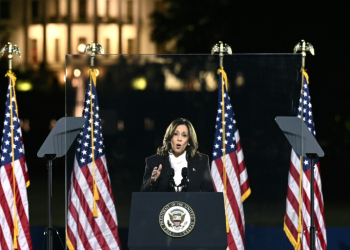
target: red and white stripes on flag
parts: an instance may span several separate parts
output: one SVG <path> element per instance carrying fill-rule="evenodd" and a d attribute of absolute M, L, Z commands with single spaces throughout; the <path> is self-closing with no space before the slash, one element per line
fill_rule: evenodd
<path fill-rule="evenodd" d="M 29 180 L 28 171 L 25 159 L 24 147 L 17 108 L 15 90 L 15 84 L 16 78 L 12 71 L 8 71 L 9 83 L 7 94 L 3 132 L 1 148 L 0 185 L 0 250 L 13 249 L 32 249 L 32 242 L 30 232 L 28 207 L 27 188 L 29 185 Z"/>
<path fill-rule="evenodd" d="M 70 250 L 75 249 L 121 249 L 121 246 L 118 234 L 118 226 L 112 191 L 106 166 L 106 161 L 105 156 L 103 156 L 96 161 L 96 172 L 97 186 L 99 194 L 99 201 L 96 202 L 97 206 L 98 216 L 94 219 L 93 212 L 93 205 L 91 201 L 94 200 L 92 180 L 92 164 L 88 164 L 87 166 L 80 168 L 76 158 L 74 169 L 72 174 L 69 201 L 70 201 L 68 215 L 67 233 L 69 242 L 68 245 Z"/>
<path fill-rule="evenodd" d="M 286 203 L 286 212 L 284 220 L 284 231 L 295 249 L 305 250 L 310 249 L 310 227 L 311 223 L 310 214 L 310 188 L 311 190 L 310 180 L 311 160 L 305 157 L 301 157 L 292 150 L 291 157 L 288 180 L 288 185 Z M 327 250 L 326 226 L 325 223 L 324 208 L 320 170 L 320 164 L 317 160 L 314 166 L 314 218 L 316 230 L 315 247 L 318 250 Z M 308 84 L 308 74 L 303 70 L 303 86 L 300 97 L 299 106 L 298 117 L 303 119 L 311 132 L 315 136 L 316 132 L 314 126 L 311 101 Z"/>
<path fill-rule="evenodd" d="M 224 193 L 225 209 L 227 217 L 227 228 L 228 248 L 231 250 L 240 249 L 245 249 L 245 241 L 244 230 L 245 224 L 243 206 L 242 202 L 249 196 L 251 192 L 249 182 L 239 135 L 236 125 L 235 117 L 227 90 L 227 79 L 225 71 L 222 69 L 217 70 L 220 75 L 219 80 L 219 86 L 218 109 L 216 120 L 216 127 L 211 168 L 211 173 L 216 191 Z"/>
<path fill-rule="evenodd" d="M 121 249 L 120 239 L 118 233 L 118 224 L 110 180 L 108 172 L 102 133 L 96 89 L 95 88 L 96 78 L 94 70 L 90 70 L 90 80 L 86 94 L 83 115 L 86 119 L 84 126 L 78 137 L 77 142 L 78 142 L 75 154 L 74 167 L 72 172 L 69 199 L 67 225 L 67 245 L 70 250 L 85 249 L 89 249 L 93 250 L 98 249 Z"/>

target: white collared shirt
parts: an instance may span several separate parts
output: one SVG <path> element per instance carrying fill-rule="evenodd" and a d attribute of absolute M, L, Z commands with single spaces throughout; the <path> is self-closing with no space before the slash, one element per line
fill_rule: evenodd
<path fill-rule="evenodd" d="M 179 185 L 181 183 L 182 177 L 182 168 L 186 167 L 186 168 L 188 167 L 188 163 L 186 159 L 186 150 L 184 153 L 177 157 L 176 157 L 171 153 L 173 152 L 169 152 L 169 158 L 171 166 L 174 170 L 174 177 L 175 185 Z M 175 188 L 175 191 L 180 192 L 182 188 L 183 187 L 178 187 L 180 188 Z"/>

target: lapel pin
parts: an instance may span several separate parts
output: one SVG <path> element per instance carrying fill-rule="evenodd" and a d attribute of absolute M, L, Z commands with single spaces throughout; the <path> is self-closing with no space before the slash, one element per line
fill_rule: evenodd
<path fill-rule="evenodd" d="M 193 170 L 194 171 L 196 171 L 194 167 Z"/>

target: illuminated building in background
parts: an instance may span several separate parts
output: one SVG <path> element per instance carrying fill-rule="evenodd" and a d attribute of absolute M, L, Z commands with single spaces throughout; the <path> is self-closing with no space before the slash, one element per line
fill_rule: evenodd
<path fill-rule="evenodd" d="M 159 10 L 162 0 L 0 0 L 0 46 L 4 45 L 9 41 L 19 46 L 22 56 L 22 60 L 14 60 L 14 67 L 20 66 L 25 69 L 38 69 L 42 63 L 49 69 L 56 72 L 61 70 L 65 62 L 65 54 L 80 54 L 86 44 L 96 41 L 102 45 L 106 53 L 113 54 L 151 54 L 157 52 L 157 45 L 150 40 L 151 25 L 149 16 L 155 10 Z"/>

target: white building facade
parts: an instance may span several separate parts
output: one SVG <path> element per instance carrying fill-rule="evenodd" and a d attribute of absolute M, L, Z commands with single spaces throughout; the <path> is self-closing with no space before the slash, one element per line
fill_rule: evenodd
<path fill-rule="evenodd" d="M 2 47 L 7 41 L 17 44 L 21 52 L 22 60 L 14 60 L 14 67 L 19 66 L 23 69 L 38 68 L 43 63 L 49 69 L 55 71 L 61 70 L 65 62 L 65 54 L 81 54 L 83 46 L 95 41 L 103 46 L 106 54 L 152 54 L 157 52 L 157 45 L 150 40 L 151 25 L 149 15 L 162 6 L 162 0 L 0 0 L 0 42 Z"/>

